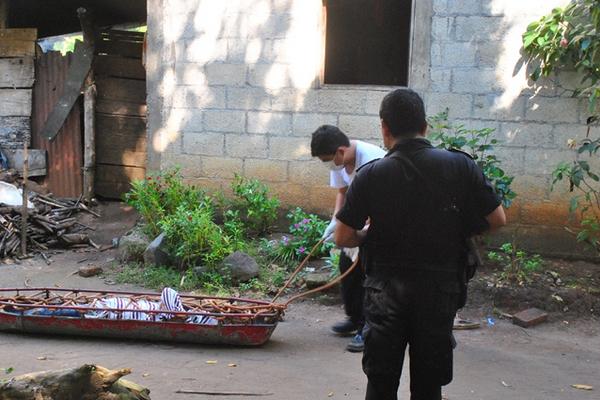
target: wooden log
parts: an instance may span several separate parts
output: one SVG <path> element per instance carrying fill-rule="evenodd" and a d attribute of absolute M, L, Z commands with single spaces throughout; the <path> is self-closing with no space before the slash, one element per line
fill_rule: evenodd
<path fill-rule="evenodd" d="M 33 57 L 23 57 L 19 58 L 12 58 L 0 59 L 0 88 L 32 88 L 34 81 L 34 66 Z"/>
<path fill-rule="evenodd" d="M 32 110 L 32 89 L 0 89 L 0 117 L 30 117 Z"/>
<path fill-rule="evenodd" d="M 0 57 L 35 57 L 35 42 L 37 39 L 37 29 L 0 29 Z"/>
<path fill-rule="evenodd" d="M 110 370 L 100 366 L 90 365 L 84 365 L 78 368 L 40 372 L 22 375 L 0 383 L 0 400 L 27 399 L 68 399 L 95 400 L 99 399 L 110 400 L 116 399 L 125 400 L 150 400 L 149 390 L 126 381 L 120 383 L 120 378 L 132 372 L 128 369 Z"/>

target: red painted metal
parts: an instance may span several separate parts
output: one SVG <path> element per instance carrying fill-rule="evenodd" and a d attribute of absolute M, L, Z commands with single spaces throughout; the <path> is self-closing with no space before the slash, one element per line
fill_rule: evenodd
<path fill-rule="evenodd" d="M 92 319 L 81 317 L 37 316 L 11 313 L 0 310 L 0 331 L 71 335 L 182 342 L 209 344 L 252 346 L 261 345 L 268 341 L 277 324 L 279 313 L 262 314 L 258 317 L 245 314 L 227 314 L 228 317 L 240 317 L 247 318 L 247 323 L 230 324 L 221 322 L 217 325 L 206 325 L 166 321 L 162 322 L 127 320 Z M 60 293 L 79 293 L 100 294 L 108 296 L 131 295 L 158 295 L 154 293 L 130 292 L 43 288 L 9 288 L 0 290 L 0 295 L 26 295 Z M 191 299 L 199 300 L 206 299 L 227 300 L 250 305 L 266 305 L 271 303 L 261 301 L 244 299 L 181 295 L 182 300 Z M 43 306 L 49 309 L 72 309 L 80 311 L 93 310 L 87 307 L 53 306 Z M 201 313 L 184 312 L 177 315 L 196 315 Z M 19 308 L 38 308 L 39 306 L 24 305 Z M 224 316 L 222 314 L 202 313 L 204 315 Z M 1 306 L 15 303 L 0 302 Z M 115 309 L 111 311 L 127 311 Z M 164 313 L 164 310 L 154 312 Z M 153 313 L 152 311 L 143 311 L 147 313 Z"/>
<path fill-rule="evenodd" d="M 41 136 L 41 131 L 46 120 L 62 94 L 70 61 L 71 55 L 62 56 L 60 52 L 49 52 L 40 55 L 36 61 L 36 78 L 33 91 L 32 134 L 32 148 L 48 150 L 48 164 L 47 175 L 44 182 L 48 189 L 57 196 L 64 197 L 79 197 L 82 192 L 82 176 L 83 154 L 81 118 L 81 98 L 77 101 L 54 140 L 50 141 Z"/>

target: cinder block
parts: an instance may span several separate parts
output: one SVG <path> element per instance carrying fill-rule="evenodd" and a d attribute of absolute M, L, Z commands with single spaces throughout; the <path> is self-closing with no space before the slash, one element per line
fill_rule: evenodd
<path fill-rule="evenodd" d="M 504 144 L 508 146 L 529 147 L 534 151 L 539 148 L 556 148 L 553 133 L 553 126 L 550 124 L 524 123 L 505 123 L 501 124 L 500 134 L 503 139 Z"/>
<path fill-rule="evenodd" d="M 526 112 L 525 116 L 527 120 L 546 122 L 563 122 L 574 123 L 579 122 L 579 113 L 581 106 L 580 99 L 570 98 L 558 98 L 535 97 L 530 98 L 526 106 Z"/>
<path fill-rule="evenodd" d="M 249 67 L 248 83 L 252 86 L 257 87 L 263 87 L 269 89 L 277 89 L 291 87 L 290 70 L 290 66 L 283 64 L 256 64 Z"/>
<path fill-rule="evenodd" d="M 319 90 L 307 90 L 288 88 L 287 89 L 277 90 L 272 93 L 272 109 L 275 111 L 293 111 L 316 112 L 324 112 L 319 108 L 318 97 Z"/>
<path fill-rule="evenodd" d="M 450 37 L 453 18 L 448 17 L 434 16 L 432 19 L 432 39 L 436 41 L 443 42 L 451 41 L 451 37 Z"/>
<path fill-rule="evenodd" d="M 205 72 L 202 64 L 193 62 L 177 62 L 175 65 L 175 83 L 179 85 L 203 87 L 206 88 L 208 84 L 206 78 Z M 163 87 L 167 88 L 171 83 L 167 83 L 171 78 L 166 75 L 161 83 Z"/>
<path fill-rule="evenodd" d="M 183 132 L 183 151 L 187 154 L 205 155 L 216 156 L 222 156 L 224 147 L 225 135 L 222 133 L 196 132 Z"/>
<path fill-rule="evenodd" d="M 447 107 L 449 110 L 449 117 L 451 120 L 457 118 L 466 118 L 471 116 L 471 111 L 473 99 L 470 94 L 442 93 L 428 93 L 425 100 L 426 110 L 428 115 L 433 115 L 444 111 Z"/>
<path fill-rule="evenodd" d="M 381 121 L 379 117 L 371 116 L 340 115 L 339 120 L 339 128 L 348 135 L 351 139 L 376 139 L 381 137 Z"/>
<path fill-rule="evenodd" d="M 557 149 L 529 149 L 523 154 L 525 155 L 524 162 L 524 169 L 527 174 L 538 175 L 550 175 L 561 161 L 570 160 L 571 152 L 567 150 Z"/>
<path fill-rule="evenodd" d="M 454 68 L 452 73 L 453 77 L 453 85 L 452 83 L 453 92 L 458 93 L 463 93 L 484 94 L 498 92 L 503 90 L 502 84 L 497 75 L 497 71 L 495 69 L 473 68 Z"/>
<path fill-rule="evenodd" d="M 266 136 L 262 135 L 241 135 L 227 134 L 225 138 L 225 147 L 228 156 L 236 158 L 244 158 L 248 157 L 255 158 L 266 158 L 268 153 L 268 141 Z"/>
<path fill-rule="evenodd" d="M 321 112 L 325 112 L 355 114 L 365 114 L 366 91 L 349 89 L 321 89 L 318 91 L 319 101 L 319 105 Z"/>
<path fill-rule="evenodd" d="M 366 114 L 379 116 L 379 112 L 381 103 L 383 99 L 391 90 L 377 90 L 379 91 L 372 90 L 368 90 L 366 98 Z"/>
<path fill-rule="evenodd" d="M 325 124 L 332 125 L 337 125 L 338 121 L 338 116 L 334 114 L 302 113 L 294 113 L 292 117 L 293 131 L 292 131 L 294 135 L 309 138 L 312 133 L 320 126 Z"/>
<path fill-rule="evenodd" d="M 229 179 L 233 179 L 235 173 L 242 174 L 243 164 L 241 159 L 222 157 L 202 157 L 202 168 L 204 176 L 211 178 Z"/>
<path fill-rule="evenodd" d="M 276 137 L 270 137 L 270 145 L 269 158 L 277 160 L 311 160 L 310 141 L 310 137 L 302 138 Z"/>
<path fill-rule="evenodd" d="M 454 67 L 458 66 L 469 67 L 476 65 L 476 60 L 475 58 L 477 50 L 477 45 L 473 42 L 450 42 L 448 43 L 443 43 L 441 49 L 442 52 L 441 57 L 441 64 L 431 64 L 435 67 Z"/>
<path fill-rule="evenodd" d="M 172 97 L 173 101 L 173 106 L 177 108 L 190 109 L 222 109 L 226 107 L 226 101 L 225 88 L 221 87 L 209 87 L 201 85 L 197 86 L 178 86 L 176 87 Z"/>
<path fill-rule="evenodd" d="M 243 86 L 246 82 L 246 64 L 212 63 L 205 65 L 206 77 L 206 81 L 209 86 L 219 85 L 238 86 Z"/>
<path fill-rule="evenodd" d="M 250 159 L 246 159 L 244 162 L 244 176 L 253 177 L 268 182 L 283 182 L 288 180 L 288 161 L 282 161 Z"/>
<path fill-rule="evenodd" d="M 271 108 L 271 96 L 267 91 L 262 88 L 256 88 L 246 87 L 242 88 L 238 87 L 227 87 L 227 109 L 233 109 L 252 110 L 269 111 Z"/>
<path fill-rule="evenodd" d="M 525 96 L 520 96 L 505 104 L 502 103 L 502 99 L 500 95 L 490 94 L 488 95 L 480 95 L 474 96 L 473 107 L 473 117 L 483 119 L 493 119 L 503 121 L 519 121 L 523 120 L 525 113 L 525 105 L 527 100 Z"/>
<path fill-rule="evenodd" d="M 246 119 L 245 112 L 241 111 L 225 110 L 209 110 L 204 112 L 204 125 L 206 130 L 220 132 L 226 132 L 243 133 L 245 129 L 245 123 Z"/>
<path fill-rule="evenodd" d="M 568 149 L 568 140 L 575 140 L 578 144 L 586 137 L 587 131 L 587 126 L 583 124 L 555 124 L 553 131 L 554 142 L 557 148 L 562 149 Z M 600 128 L 595 128 L 591 129 L 590 136 L 593 137 L 598 137 L 600 134 Z"/>
<path fill-rule="evenodd" d="M 513 323 L 522 327 L 527 328 L 544 322 L 548 320 L 548 315 L 545 311 L 535 308 L 530 308 L 513 315 Z"/>
<path fill-rule="evenodd" d="M 196 32 L 193 39 L 185 40 L 181 43 L 177 43 L 174 45 L 175 49 L 175 59 L 184 61 L 185 62 L 204 64 L 211 62 L 225 62 L 227 58 L 227 40 L 223 39 L 216 39 L 208 35 L 200 35 Z"/>
<path fill-rule="evenodd" d="M 564 226 L 569 225 L 570 218 L 569 207 L 568 203 L 561 203 L 546 201 L 529 201 L 523 202 L 522 209 L 522 217 L 521 222 L 525 224 L 545 226 Z"/>
<path fill-rule="evenodd" d="M 449 92 L 451 84 L 451 70 L 442 68 L 432 68 L 430 72 L 431 82 L 431 90 L 438 92 Z"/>
<path fill-rule="evenodd" d="M 318 160 L 316 161 L 291 161 L 289 167 L 290 173 L 289 178 L 290 182 L 303 185 L 310 186 L 318 185 L 325 186 L 329 185 L 329 170 Z"/>
<path fill-rule="evenodd" d="M 526 152 L 524 148 L 508 147 L 504 147 L 500 146 L 500 147 L 495 148 L 494 152 L 501 162 L 501 166 L 508 175 L 516 175 L 525 173 L 530 175 L 534 175 L 539 173 L 537 170 L 535 171 L 525 166 L 525 160 Z"/>
<path fill-rule="evenodd" d="M 517 193 L 518 198 L 523 200 L 524 202 L 535 201 L 539 202 L 547 199 L 550 191 L 550 176 L 541 176 L 518 174 L 520 175 L 515 176 L 512 184 L 511 185 L 512 189 Z"/>
<path fill-rule="evenodd" d="M 458 16 L 455 20 L 455 30 L 456 40 L 461 41 L 492 41 L 501 40 L 506 37 L 508 26 L 507 22 L 502 17 L 462 16 Z"/>
<path fill-rule="evenodd" d="M 449 14 L 472 15 L 477 15 L 481 13 L 481 8 L 486 6 L 484 4 L 481 0 L 448 0 L 446 12 Z"/>
<path fill-rule="evenodd" d="M 195 155 L 179 154 L 164 154 L 164 158 L 162 161 L 161 169 L 163 170 L 176 167 L 180 169 L 182 176 L 186 178 L 194 178 L 202 176 L 203 168 L 201 157 Z"/>
<path fill-rule="evenodd" d="M 292 119 L 291 114 L 285 113 L 261 112 L 248 112 L 248 132 L 251 133 L 265 134 L 286 135 L 290 135 L 292 128 Z"/>

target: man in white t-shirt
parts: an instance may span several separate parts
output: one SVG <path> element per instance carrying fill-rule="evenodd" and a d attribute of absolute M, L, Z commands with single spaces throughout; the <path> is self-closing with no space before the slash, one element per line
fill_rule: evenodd
<path fill-rule="evenodd" d="M 323 125 L 312 134 L 311 147 L 311 153 L 313 157 L 317 157 L 330 168 L 330 186 L 338 189 L 332 218 L 323 236 L 326 240 L 333 240 L 333 236 L 337 222 L 335 216 L 344 204 L 346 192 L 352 181 L 358 168 L 370 161 L 384 157 L 386 152 L 378 146 L 358 140 L 350 140 L 339 128 L 329 125 Z M 341 282 L 341 292 L 347 316 L 347 320 L 332 325 L 332 331 L 337 334 L 344 335 L 356 334 L 348 345 L 347 350 L 354 352 L 362 351 L 364 344 L 362 333 L 362 328 L 364 324 L 363 304 L 364 291 L 362 285 L 364 278 L 364 272 L 359 266 Z M 339 267 L 342 274 L 351 266 L 358 255 L 358 248 L 343 250 L 340 255 Z"/>

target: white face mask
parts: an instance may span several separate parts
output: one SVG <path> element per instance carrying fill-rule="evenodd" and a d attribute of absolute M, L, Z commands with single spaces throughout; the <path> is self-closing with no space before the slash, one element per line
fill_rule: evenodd
<path fill-rule="evenodd" d="M 334 159 L 323 163 L 331 170 L 334 171 L 338 171 L 343 169 L 344 167 L 344 165 L 343 164 L 338 166 L 334 163 Z"/>

